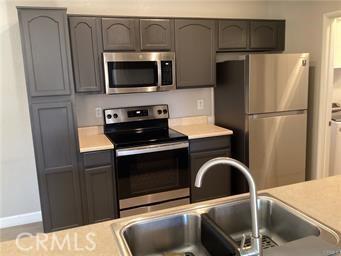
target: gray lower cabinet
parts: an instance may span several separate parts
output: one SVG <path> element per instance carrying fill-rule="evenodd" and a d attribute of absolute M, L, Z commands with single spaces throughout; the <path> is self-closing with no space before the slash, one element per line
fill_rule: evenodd
<path fill-rule="evenodd" d="M 138 50 L 138 45 L 137 41 L 138 37 L 137 32 L 138 34 L 138 19 L 130 18 L 102 18 L 102 26 L 103 42 L 103 46 L 104 50 L 128 51 L 133 51 Z"/>
<path fill-rule="evenodd" d="M 251 21 L 250 26 L 250 49 L 259 50 L 280 50 L 278 51 L 284 50 L 285 40 L 285 21 Z"/>
<path fill-rule="evenodd" d="M 183 88 L 206 87 L 215 85 L 216 48 L 215 39 L 216 36 L 215 31 L 215 20 L 187 19 L 175 19 L 175 40 L 176 60 L 177 82 L 177 88 Z"/>
<path fill-rule="evenodd" d="M 28 91 L 31 97 L 39 96 L 64 95 L 70 95 L 73 84 L 72 79 L 70 55 L 68 31 L 66 9 L 56 8 L 42 9 L 24 8 L 18 8 L 18 12 L 21 35 L 22 46 L 24 58 L 25 73 Z"/>
<path fill-rule="evenodd" d="M 54 100 L 38 102 L 33 102 L 31 106 L 31 116 L 38 178 L 44 228 L 45 232 L 54 231 L 67 228 L 75 227 L 83 224 L 79 178 L 77 162 L 76 136 L 75 132 L 73 111 L 71 102 L 65 99 L 61 100 L 55 98 Z"/>
<path fill-rule="evenodd" d="M 101 49 L 100 49 L 102 42 L 101 37 L 101 19 L 94 17 L 71 17 L 69 19 L 70 34 L 72 53 L 73 66 L 75 85 L 76 92 L 100 92 L 102 88 L 101 83 L 102 79 L 101 78 Z"/>
<path fill-rule="evenodd" d="M 230 168 L 225 165 L 221 165 L 213 167 L 207 172 L 203 180 L 202 187 L 198 188 L 194 187 L 195 178 L 201 166 L 207 161 L 217 157 L 230 157 L 230 136 L 220 136 L 211 138 L 195 139 L 190 141 L 190 154 L 191 176 L 191 202 L 193 203 L 216 198 L 227 196 L 231 195 L 231 185 Z"/>
<path fill-rule="evenodd" d="M 249 30 L 250 22 L 245 20 L 218 20 L 218 50 L 229 50 L 233 51 L 240 50 L 246 50 L 249 45 Z"/>
<path fill-rule="evenodd" d="M 87 219 L 86 223 L 94 223 L 111 219 L 118 217 L 118 212 L 116 192 L 116 184 L 115 180 L 112 150 L 106 150 L 104 151 L 100 151 L 85 153 L 82 154 L 83 164 L 83 177 L 84 187 L 83 189 L 84 193 L 85 211 L 84 215 Z"/>
<path fill-rule="evenodd" d="M 141 47 L 140 45 L 141 50 L 171 50 L 173 43 L 174 21 L 169 19 L 140 19 L 140 41 Z"/>

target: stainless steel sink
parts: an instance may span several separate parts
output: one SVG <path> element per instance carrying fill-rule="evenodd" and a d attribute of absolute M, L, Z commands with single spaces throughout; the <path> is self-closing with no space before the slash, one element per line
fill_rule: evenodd
<path fill-rule="evenodd" d="M 309 236 L 319 236 L 321 232 L 320 228 L 312 222 L 297 213 L 292 211 L 283 205 L 269 198 L 261 198 L 258 201 L 258 212 L 259 228 L 264 240 L 263 247 L 270 247 L 284 244 L 288 242 Z M 237 202 L 214 207 L 208 211 L 208 214 L 211 218 L 225 233 L 230 235 L 237 242 L 241 241 L 243 234 L 251 234 L 251 215 L 250 206 L 248 200 Z"/>
<path fill-rule="evenodd" d="M 132 225 L 124 231 L 124 238 L 128 245 L 130 250 L 133 255 L 174 255 L 174 253 L 181 253 L 185 255 L 200 255 L 205 256 L 209 254 L 201 243 L 200 234 L 201 234 L 200 230 L 201 226 L 200 215 L 180 214 L 181 215 L 170 216 L 168 217 L 150 221 L 146 221 Z"/>
<path fill-rule="evenodd" d="M 191 256 L 206 255 L 210 255 L 209 251 L 203 245 L 201 237 L 202 229 L 202 214 L 206 214 L 213 222 L 221 232 L 227 234 L 238 244 L 243 233 L 251 233 L 250 211 L 248 199 L 227 202 L 222 200 L 204 202 L 200 205 L 196 204 L 183 207 L 179 210 L 173 209 L 148 214 L 148 217 L 143 217 L 136 220 L 132 218 L 113 224 L 113 228 L 120 248 L 121 255 L 186 255 Z M 280 246 L 292 241 L 309 236 L 316 236 L 335 245 L 340 245 L 340 241 L 339 234 L 322 224 L 303 214 L 274 198 L 266 196 L 259 196 L 258 202 L 259 222 L 260 232 L 264 238 L 263 245 L 264 250 L 273 246 Z"/>

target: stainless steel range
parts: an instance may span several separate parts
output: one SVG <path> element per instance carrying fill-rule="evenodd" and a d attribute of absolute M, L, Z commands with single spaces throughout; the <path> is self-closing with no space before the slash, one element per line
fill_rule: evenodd
<path fill-rule="evenodd" d="M 156 105 L 150 106 L 109 109 L 104 110 L 105 122 L 105 134 L 112 141 L 115 146 L 116 160 L 116 170 L 117 186 L 119 201 L 120 217 L 123 217 L 185 204 L 189 204 L 190 188 L 190 179 L 188 153 L 188 137 L 169 128 L 168 123 L 169 114 L 167 105 Z"/>

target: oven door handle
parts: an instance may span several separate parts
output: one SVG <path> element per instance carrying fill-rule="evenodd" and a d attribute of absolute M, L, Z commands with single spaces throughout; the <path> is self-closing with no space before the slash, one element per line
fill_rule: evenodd
<path fill-rule="evenodd" d="M 164 151 L 166 151 L 178 149 L 186 148 L 190 147 L 188 142 L 179 142 L 177 143 L 170 143 L 160 144 L 150 145 L 146 146 L 132 147 L 121 149 L 117 149 L 116 152 L 116 156 L 119 157 L 125 156 L 142 154 L 149 153 Z"/>

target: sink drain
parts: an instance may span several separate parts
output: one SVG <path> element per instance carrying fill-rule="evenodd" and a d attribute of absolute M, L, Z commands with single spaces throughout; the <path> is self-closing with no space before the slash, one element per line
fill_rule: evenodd
<path fill-rule="evenodd" d="M 262 235 L 262 248 L 265 249 L 266 249 L 278 246 L 278 244 L 276 243 L 270 238 L 268 236 Z M 251 245 L 251 239 L 249 236 L 247 239 L 246 237 L 245 243 L 245 247 L 250 247 Z M 239 244 L 241 241 L 240 239 Z"/>

